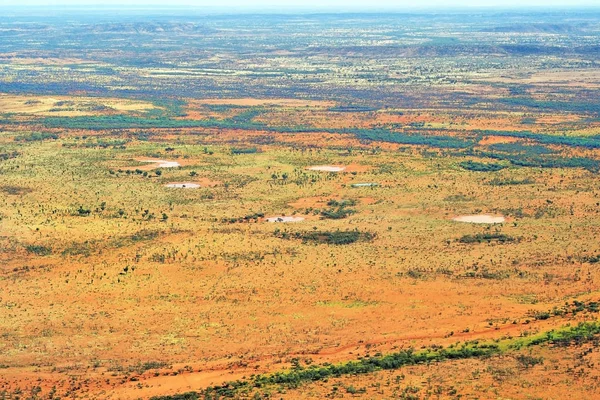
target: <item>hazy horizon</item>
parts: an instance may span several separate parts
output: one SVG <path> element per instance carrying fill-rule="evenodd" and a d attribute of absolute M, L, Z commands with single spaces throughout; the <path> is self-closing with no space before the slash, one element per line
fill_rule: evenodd
<path fill-rule="evenodd" d="M 207 9 L 272 10 L 357 10 L 365 11 L 372 10 L 402 10 L 467 8 L 478 9 L 489 8 L 512 9 L 537 8 L 567 8 L 600 7 L 596 1 L 584 0 L 567 1 L 563 0 L 508 0 L 504 1 L 496 0 L 479 1 L 469 0 L 459 0 L 450 2 L 437 0 L 424 0 L 416 7 L 414 2 L 386 0 L 372 0 L 366 6 L 363 0 L 334 0 L 324 1 L 308 0 L 304 1 L 294 0 L 283 3 L 272 0 L 258 0 L 250 3 L 238 0 L 222 0 L 217 7 L 213 1 L 176 0 L 167 2 L 163 0 L 94 0 L 82 5 L 80 1 L 72 0 L 5 0 L 0 6 L 14 8 L 33 7 L 94 8 L 164 8 L 198 8 Z"/>

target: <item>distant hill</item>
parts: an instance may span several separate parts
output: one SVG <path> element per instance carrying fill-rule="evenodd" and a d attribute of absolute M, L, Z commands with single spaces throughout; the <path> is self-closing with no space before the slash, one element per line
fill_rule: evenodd
<path fill-rule="evenodd" d="M 93 25 L 92 30 L 97 33 L 132 33 L 145 34 L 168 33 L 203 33 L 208 34 L 216 31 L 199 24 L 194 23 L 160 22 L 137 22 L 135 23 L 106 23 Z"/>
<path fill-rule="evenodd" d="M 587 24 L 567 24 L 545 23 L 519 23 L 515 24 L 494 27 L 481 30 L 483 32 L 506 33 L 541 33 L 556 34 L 579 33 L 589 25 Z"/>
<path fill-rule="evenodd" d="M 496 45 L 484 44 L 480 45 L 466 44 L 448 45 L 442 46 L 428 43 L 417 45 L 393 45 L 371 46 L 343 46 L 331 47 L 327 46 L 310 48 L 305 54 L 318 55 L 326 54 L 347 57 L 452 57 L 469 55 L 474 56 L 500 56 L 505 55 L 520 56 L 567 55 L 583 55 L 590 56 L 598 54 L 599 46 L 586 45 L 570 47 L 539 44 L 518 44 Z"/>

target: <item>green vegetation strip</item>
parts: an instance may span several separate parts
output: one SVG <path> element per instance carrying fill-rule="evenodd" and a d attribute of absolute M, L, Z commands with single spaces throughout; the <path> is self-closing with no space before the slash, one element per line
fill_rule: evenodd
<path fill-rule="evenodd" d="M 287 371 L 253 376 L 248 379 L 229 382 L 219 386 L 213 386 L 197 392 L 191 392 L 169 396 L 153 397 L 152 400 L 184 400 L 233 398 L 248 394 L 257 389 L 267 389 L 272 386 L 295 388 L 304 383 L 323 380 L 346 375 L 366 374 L 382 370 L 393 370 L 412 365 L 461 359 L 484 358 L 524 348 L 546 344 L 557 346 L 566 346 L 596 340 L 600 332 L 600 322 L 586 322 L 573 326 L 567 326 L 560 329 L 549 331 L 538 335 L 515 339 L 497 340 L 491 343 L 481 343 L 474 341 L 464 343 L 459 346 L 450 346 L 446 348 L 435 347 L 420 351 L 410 349 L 387 355 L 367 357 L 361 359 L 340 364 L 326 364 L 303 367 L 296 363 L 293 369 Z"/>
<path fill-rule="evenodd" d="M 318 128 L 303 126 L 271 126 L 251 120 L 257 115 L 258 111 L 252 110 L 228 119 L 214 119 L 196 120 L 174 119 L 162 116 L 154 117 L 140 117 L 121 115 L 99 116 L 65 117 L 45 117 L 36 121 L 47 128 L 86 129 L 91 130 L 126 129 L 172 128 L 205 128 L 228 129 L 257 130 L 280 133 L 339 133 L 352 134 L 363 140 L 380 141 L 411 145 L 426 145 L 441 148 L 451 148 L 458 149 L 471 147 L 475 142 L 456 137 L 436 135 L 424 135 L 420 133 L 414 133 L 408 134 L 395 132 L 384 128 L 366 129 L 359 128 L 345 129 Z M 0 124 L 10 125 L 14 121 L 6 120 L 0 120 Z"/>
<path fill-rule="evenodd" d="M 410 132 L 398 132 L 386 127 L 333 129 L 304 126 L 271 126 L 253 119 L 262 114 L 265 110 L 259 107 L 249 109 L 227 119 L 217 119 L 213 118 L 202 120 L 176 119 L 172 117 L 183 115 L 180 104 L 173 108 L 153 110 L 142 116 L 116 115 L 65 117 L 47 117 L 38 119 L 37 123 L 47 128 L 85 129 L 92 130 L 167 128 L 199 128 L 257 130 L 284 134 L 301 133 L 333 133 L 350 134 L 364 141 L 385 142 L 407 145 L 427 146 L 442 149 L 462 150 L 461 156 L 469 155 L 507 161 L 516 166 L 525 167 L 556 168 L 583 168 L 595 173 L 600 171 L 600 162 L 594 159 L 583 157 L 565 157 L 542 145 L 553 145 L 594 149 L 600 148 L 600 135 L 582 137 L 550 135 L 523 131 L 472 130 L 463 132 L 466 137 L 448 136 L 443 134 L 445 129 L 416 127 Z M 487 151 L 478 151 L 473 148 L 481 138 L 487 136 L 505 136 L 536 142 L 532 145 L 516 144 L 497 144 L 489 146 Z M 499 164 L 477 165 L 471 162 L 460 166 L 469 170 L 487 172 L 497 171 L 507 167 Z M 30 136 L 22 136 L 15 139 L 21 141 L 35 141 L 53 139 L 53 134 L 34 134 Z M 231 154 L 253 154 L 257 149 L 233 148 Z M 8 118 L 0 118 L 0 124 L 7 125 L 21 123 Z M 147 140 L 152 133 L 144 133 L 139 140 Z M 104 145 L 125 146 L 118 143 L 99 144 L 102 148 Z"/>

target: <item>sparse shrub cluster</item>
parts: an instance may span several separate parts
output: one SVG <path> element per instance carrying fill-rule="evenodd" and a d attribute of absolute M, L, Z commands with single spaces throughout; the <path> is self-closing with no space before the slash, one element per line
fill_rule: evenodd
<path fill-rule="evenodd" d="M 144 177 L 153 177 L 152 173 L 154 173 L 156 177 L 162 176 L 162 172 L 159 168 L 151 172 L 141 170 L 141 169 L 137 168 L 134 170 L 126 170 L 120 169 L 116 171 L 112 170 L 108 170 L 110 175 L 123 174 L 123 173 L 129 176 L 132 175 L 140 175 Z"/>
<path fill-rule="evenodd" d="M 265 214 L 261 212 L 256 212 L 258 213 L 249 214 L 243 217 L 239 217 L 223 218 L 221 220 L 222 223 L 239 223 L 250 222 L 252 221 L 257 222 L 259 219 L 264 218 Z"/>
<path fill-rule="evenodd" d="M 595 255 L 582 257 L 582 262 L 584 262 L 592 264 L 599 263 L 600 261 L 600 254 Z"/>
<path fill-rule="evenodd" d="M 55 140 L 59 138 L 59 135 L 55 133 L 41 132 L 33 132 L 28 134 L 17 136 L 15 137 L 15 141 L 20 142 L 31 142 L 49 140 Z"/>
<path fill-rule="evenodd" d="M 489 185 L 494 186 L 505 186 L 526 185 L 535 184 L 536 182 L 534 179 L 530 178 L 525 178 L 520 180 L 518 179 L 505 179 L 495 178 L 487 182 Z"/>
<path fill-rule="evenodd" d="M 21 195 L 32 192 L 32 189 L 25 187 L 16 186 L 10 185 L 6 185 L 4 186 L 0 186 L 0 191 L 7 194 L 12 195 Z"/>
<path fill-rule="evenodd" d="M 357 204 L 356 200 L 349 199 L 347 200 L 341 200 L 339 201 L 335 200 L 331 200 L 326 204 L 331 207 L 329 209 L 321 210 L 320 214 L 323 219 L 342 219 L 347 217 L 352 214 L 356 213 L 356 209 L 348 208 Z"/>
<path fill-rule="evenodd" d="M 518 241 L 518 239 L 504 234 L 498 233 L 481 233 L 473 235 L 465 235 L 457 240 L 461 243 L 467 244 L 476 243 L 481 243 L 485 242 L 489 243 L 493 242 L 504 243 L 508 243 Z"/>
<path fill-rule="evenodd" d="M 11 151 L 13 152 L 4 152 L 0 153 L 0 161 L 4 161 L 9 159 L 13 159 L 16 158 L 22 154 L 16 151 Z"/>
<path fill-rule="evenodd" d="M 126 145 L 128 142 L 128 140 L 123 140 L 117 139 L 113 140 L 97 139 L 99 140 L 78 142 L 63 143 L 62 146 L 66 148 L 101 148 L 105 149 L 109 148 L 116 149 L 126 149 Z"/>
<path fill-rule="evenodd" d="M 336 245 L 345 245 L 354 243 L 360 241 L 369 241 L 374 239 L 376 235 L 368 232 L 361 232 L 356 230 L 352 231 L 319 231 L 297 232 L 289 233 L 291 232 L 275 230 L 275 236 L 284 239 L 298 239 L 304 242 L 320 243 Z"/>
<path fill-rule="evenodd" d="M 52 248 L 50 247 L 45 246 L 41 245 L 28 245 L 27 244 L 26 249 L 29 253 L 35 254 L 39 256 L 47 256 L 52 254 Z"/>

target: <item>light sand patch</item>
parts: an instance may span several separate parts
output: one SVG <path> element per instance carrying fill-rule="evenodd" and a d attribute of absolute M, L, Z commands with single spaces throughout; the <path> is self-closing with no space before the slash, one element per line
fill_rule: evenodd
<path fill-rule="evenodd" d="M 351 184 L 351 187 L 355 188 L 370 187 L 376 187 L 380 185 L 377 183 L 354 183 L 356 184 Z"/>
<path fill-rule="evenodd" d="M 155 159 L 140 159 L 139 162 L 152 163 L 156 164 L 152 167 L 159 168 L 176 168 L 181 166 L 180 162 Z"/>
<path fill-rule="evenodd" d="M 201 185 L 196 183 L 191 183 L 187 182 L 185 183 L 170 183 L 166 185 L 165 186 L 169 188 L 176 188 L 191 189 L 195 189 L 203 187 Z"/>
<path fill-rule="evenodd" d="M 343 171 L 347 168 L 343 166 L 333 166 L 323 165 L 321 166 L 315 166 L 307 168 L 307 170 L 313 171 L 328 172 L 341 172 Z"/>
<path fill-rule="evenodd" d="M 292 223 L 304 221 L 304 218 L 300 217 L 284 216 L 275 216 L 277 217 L 272 217 L 266 218 L 266 221 L 272 223 Z"/>
<path fill-rule="evenodd" d="M 495 216 L 484 214 L 479 215 L 473 215 L 459 216 L 452 219 L 456 222 L 461 222 L 479 224 L 492 224 L 501 223 L 505 222 L 505 217 L 501 216 Z"/>

